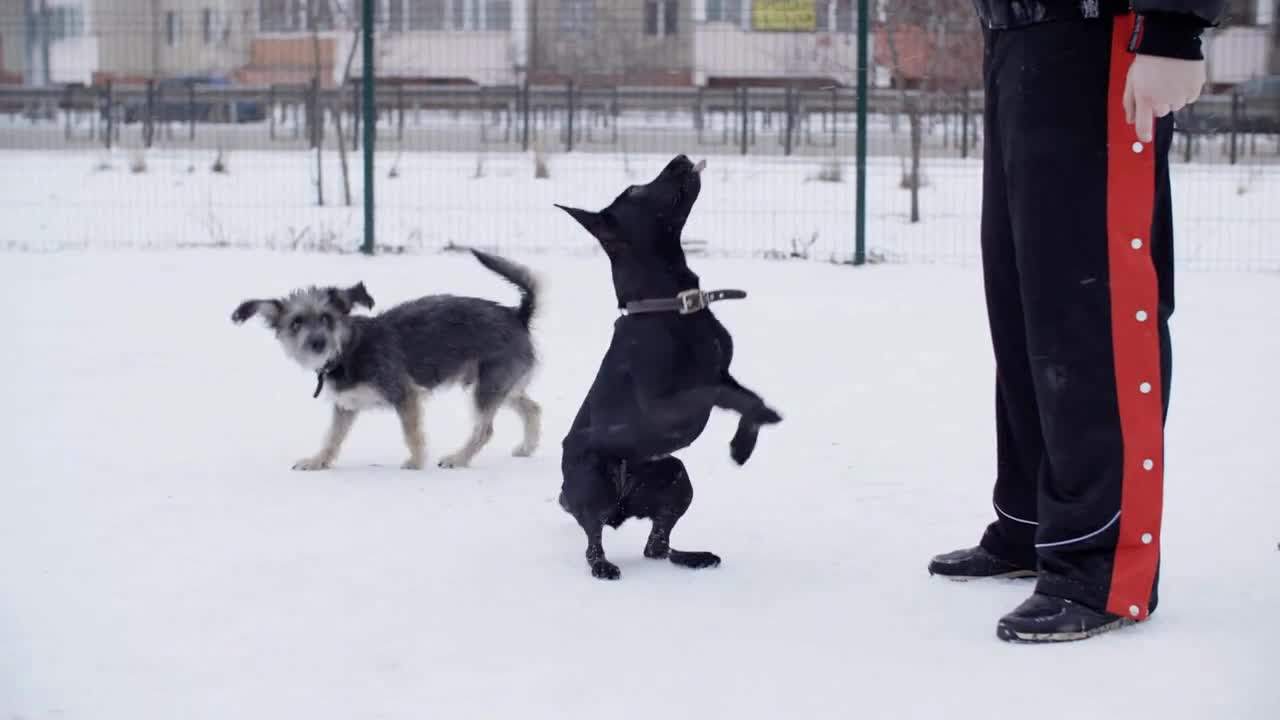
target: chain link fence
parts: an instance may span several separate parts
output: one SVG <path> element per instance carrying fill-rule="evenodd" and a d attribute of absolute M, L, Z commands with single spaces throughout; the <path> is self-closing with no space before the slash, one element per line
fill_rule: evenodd
<path fill-rule="evenodd" d="M 854 254 L 854 152 L 857 121 L 855 3 L 845 0 L 375 0 L 375 232 L 380 252 L 430 252 L 467 244 L 511 252 L 594 252 L 593 245 L 552 207 L 553 203 L 601 207 L 629 184 L 646 181 L 676 152 L 709 159 L 708 182 L 686 233 L 691 249 L 709 254 L 847 262 Z M 362 242 L 360 6 L 353 0 L 171 0 L 101 3 L 24 0 L 0 8 L 0 173 L 9 223 L 0 232 L 0 247 L 14 249 L 225 247 L 354 251 Z M 872 3 L 872 89 L 868 96 L 867 243 L 872 261 L 977 263 L 982 148 L 981 39 L 967 5 L 936 0 Z M 1173 161 L 1178 257 L 1185 268 L 1280 271 L 1280 79 L 1275 74 L 1275 28 L 1260 7 L 1206 39 L 1212 83 L 1199 104 L 1179 114 Z"/>

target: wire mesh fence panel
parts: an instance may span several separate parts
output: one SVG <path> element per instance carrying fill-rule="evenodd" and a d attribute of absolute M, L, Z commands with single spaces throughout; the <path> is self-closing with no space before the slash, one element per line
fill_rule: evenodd
<path fill-rule="evenodd" d="M 676 153 L 708 158 L 707 183 L 687 231 L 691 249 L 714 254 L 848 261 L 854 253 L 855 148 L 858 126 L 856 3 L 844 0 L 374 0 L 374 154 L 377 243 L 381 251 L 433 251 L 458 245 L 479 245 L 512 252 L 595 252 L 591 242 L 554 210 L 553 202 L 600 207 L 629 185 L 649 179 Z M 25 0 L 0 5 L 0 171 L 10 223 L 0 232 L 0 247 L 34 250 L 97 247 L 221 246 L 352 251 L 362 243 L 363 135 L 360 0 L 179 0 L 112 2 Z M 872 3 L 866 173 L 868 251 L 874 261 L 977 263 L 983 149 L 982 39 L 967 5 L 937 0 Z M 1205 38 L 1210 81 L 1200 102 L 1180 112 L 1171 156 L 1179 262 L 1189 268 L 1280 271 L 1280 77 L 1273 9 L 1255 2 Z"/>

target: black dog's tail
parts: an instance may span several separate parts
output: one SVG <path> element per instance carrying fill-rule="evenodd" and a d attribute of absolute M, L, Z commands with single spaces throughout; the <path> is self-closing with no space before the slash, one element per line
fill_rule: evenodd
<path fill-rule="evenodd" d="M 538 295 L 538 282 L 530 270 L 519 264 L 498 256 L 475 249 L 470 250 L 483 266 L 502 277 L 517 287 L 521 293 L 521 302 L 516 310 L 517 318 L 527 329 L 537 309 Z"/>

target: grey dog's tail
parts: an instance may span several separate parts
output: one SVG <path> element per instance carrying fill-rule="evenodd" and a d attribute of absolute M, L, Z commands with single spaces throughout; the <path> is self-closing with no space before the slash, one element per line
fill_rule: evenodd
<path fill-rule="evenodd" d="M 528 268 L 507 259 L 475 249 L 470 250 L 483 266 L 502 277 L 517 287 L 521 294 L 521 301 L 516 310 L 517 318 L 527 329 L 537 309 L 538 282 Z"/>

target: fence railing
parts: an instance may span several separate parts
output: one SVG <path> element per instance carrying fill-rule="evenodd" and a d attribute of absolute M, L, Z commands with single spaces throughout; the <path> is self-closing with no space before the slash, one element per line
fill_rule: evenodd
<path fill-rule="evenodd" d="M 509 252 L 582 251 L 593 247 L 566 229 L 551 203 L 604 203 L 629 183 L 642 180 L 675 152 L 711 157 L 712 179 L 687 232 L 692 248 L 712 254 L 847 261 L 855 256 L 857 93 L 845 87 L 603 87 L 572 84 L 490 87 L 379 83 L 374 97 L 377 247 L 408 252 L 478 244 Z M 358 154 L 364 147 L 360 84 L 244 87 L 165 82 L 0 90 L 0 176 L 9 178 L 3 203 L 19 221 L 0 228 L 0 248 L 49 251 L 75 247 L 234 247 L 354 251 L 370 235 L 362 226 L 362 171 Z M 934 93 L 877 90 L 867 95 L 866 251 L 872 261 L 977 263 L 984 100 L 980 92 Z M 1210 95 L 1179 115 L 1173 157 L 1177 256 L 1184 268 L 1280 271 L 1280 103 L 1226 94 Z"/>
<path fill-rule="evenodd" d="M 383 82 L 375 92 L 378 137 L 400 150 L 472 152 L 484 150 L 608 151 L 655 152 L 694 147 L 744 155 L 824 155 L 852 153 L 858 96 L 852 88 L 754 87 L 705 88 L 581 87 L 570 83 L 554 86 L 432 86 Z M 92 144 L 151 147 L 157 143 L 181 142 L 188 146 L 233 149 L 299 149 L 313 147 L 340 127 L 351 149 L 358 149 L 361 137 L 360 82 L 341 87 L 286 85 L 250 87 L 154 82 L 143 85 L 71 85 L 47 88 L 0 88 L 0 114 L 12 118 L 0 132 L 0 147 L 23 148 Z M 1179 146 L 1174 155 L 1185 161 L 1280 160 L 1280 98 L 1252 98 L 1235 95 L 1209 95 L 1178 114 Z M 871 155 L 902 154 L 902 141 L 886 142 L 914 118 L 930 128 L 922 142 L 925 154 L 972 157 L 981 138 L 983 95 L 979 92 L 932 93 L 875 89 L 868 97 Z M 50 131 L 60 125 L 61 137 Z"/>

